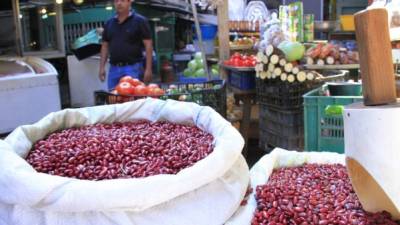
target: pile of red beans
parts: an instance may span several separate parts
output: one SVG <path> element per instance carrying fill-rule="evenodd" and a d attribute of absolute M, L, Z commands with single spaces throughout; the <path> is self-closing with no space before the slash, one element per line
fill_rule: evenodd
<path fill-rule="evenodd" d="M 147 121 L 132 122 L 105 124 L 98 124 L 62 130 L 51 134 L 46 138 L 35 143 L 26 160 L 36 171 L 53 175 L 90 180 L 98 180 L 124 178 L 138 178 L 161 174 L 176 174 L 183 169 L 187 168 L 209 155 L 213 150 L 213 136 L 194 126 L 183 125 L 166 122 L 151 123 Z"/>
<path fill-rule="evenodd" d="M 392 220 L 390 214 L 386 212 L 376 213 L 369 213 L 363 210 L 361 205 L 352 187 L 345 166 L 337 164 L 333 165 L 307 164 L 303 166 L 290 168 L 283 168 L 274 170 L 267 183 L 256 188 L 256 192 L 257 208 L 251 224 L 254 225 L 262 224 L 269 225 L 398 225 L 400 222 L 396 222 Z"/>

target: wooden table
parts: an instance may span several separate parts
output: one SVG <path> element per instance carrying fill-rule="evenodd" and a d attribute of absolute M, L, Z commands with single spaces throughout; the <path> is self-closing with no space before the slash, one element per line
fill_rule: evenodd
<path fill-rule="evenodd" d="M 230 85 L 228 85 L 228 89 L 234 94 L 235 100 L 239 100 L 243 102 L 242 108 L 243 114 L 240 126 L 240 130 L 239 130 L 244 139 L 245 143 L 242 154 L 245 158 L 247 156 L 248 148 L 247 150 L 249 135 L 249 131 L 250 127 L 251 117 L 252 102 L 256 102 L 256 91 L 255 89 L 249 90 L 244 91 Z"/>

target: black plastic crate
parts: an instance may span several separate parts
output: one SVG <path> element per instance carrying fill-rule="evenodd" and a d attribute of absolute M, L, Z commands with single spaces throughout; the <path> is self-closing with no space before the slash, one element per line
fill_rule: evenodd
<path fill-rule="evenodd" d="M 77 49 L 71 49 L 71 50 L 77 58 L 78 60 L 82 60 L 97 54 L 100 53 L 101 49 L 101 44 L 89 44 L 87 45 Z"/>
<path fill-rule="evenodd" d="M 280 110 L 263 105 L 260 105 L 259 110 L 260 125 L 265 120 L 273 121 L 280 124 L 284 124 L 288 126 L 295 126 L 302 125 L 304 120 L 303 115 L 303 109 L 295 110 Z"/>
<path fill-rule="evenodd" d="M 285 136 L 277 134 L 271 131 L 267 130 L 260 129 L 259 146 L 259 147 L 265 151 L 269 151 L 271 147 L 277 147 L 289 150 L 297 150 L 302 151 L 303 149 L 304 144 L 304 140 L 303 136 Z"/>
<path fill-rule="evenodd" d="M 309 91 L 314 89 L 321 85 L 320 83 L 310 82 L 301 83 L 297 82 L 291 83 L 283 82 L 277 79 L 263 80 L 257 77 L 256 81 L 257 99 L 260 104 L 276 108 L 277 109 L 287 110 L 294 109 L 299 109 L 303 107 L 303 100 L 302 96 Z"/>
<path fill-rule="evenodd" d="M 261 129 L 268 130 L 279 135 L 288 136 L 294 136 L 303 135 L 304 133 L 304 128 L 303 124 L 297 125 L 289 125 L 276 122 L 272 120 L 266 119 L 265 119 L 259 124 Z"/>
<path fill-rule="evenodd" d="M 219 113 L 224 117 L 226 117 L 226 85 L 224 80 L 214 80 L 201 83 L 177 83 L 159 84 L 160 88 L 161 88 L 165 91 L 171 87 L 171 85 L 175 85 L 178 91 L 173 94 L 167 94 L 160 96 L 125 96 L 111 93 L 107 91 L 101 90 L 94 92 L 95 102 L 96 105 L 100 105 L 121 103 L 131 101 L 148 97 L 153 97 L 163 99 L 171 99 L 192 102 L 194 102 L 204 106 L 209 106 Z"/>
<path fill-rule="evenodd" d="M 234 70 L 230 71 L 228 78 L 229 83 L 234 87 L 238 88 L 242 90 L 251 90 L 256 88 L 255 76 L 255 72 L 253 71 L 249 72 L 239 71 L 232 71 Z"/>
<path fill-rule="evenodd" d="M 256 79 L 256 89 L 258 102 L 263 105 L 264 105 L 278 109 L 285 110 L 301 109 L 303 106 L 303 95 L 312 90 L 321 86 L 324 82 L 343 81 L 347 75 L 347 71 L 337 71 L 327 71 L 322 74 L 326 77 L 321 80 L 309 82 L 305 82 L 301 83 L 296 81 L 292 83 L 283 82 L 279 79 L 267 79 L 263 80 L 259 78 Z"/>

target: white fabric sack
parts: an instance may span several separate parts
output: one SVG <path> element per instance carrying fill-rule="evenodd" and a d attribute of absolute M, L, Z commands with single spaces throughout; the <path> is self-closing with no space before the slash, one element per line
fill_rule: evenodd
<path fill-rule="evenodd" d="M 250 171 L 251 186 L 253 190 L 249 197 L 246 205 L 240 207 L 234 215 L 225 225 L 250 225 L 255 211 L 257 207 L 257 203 L 255 198 L 256 188 L 257 186 L 266 184 L 271 173 L 272 175 L 273 169 L 277 168 L 299 166 L 309 163 L 330 164 L 335 164 L 337 163 L 345 165 L 345 156 L 337 153 L 323 152 L 301 152 L 289 151 L 278 148 L 275 148 L 271 153 L 264 156 L 254 165 Z"/>
<path fill-rule="evenodd" d="M 148 98 L 122 104 L 101 106 L 79 109 L 68 109 L 50 114 L 35 124 L 19 127 L 0 143 L 0 224 L 15 225 L 125 225 L 221 225 L 237 210 L 246 191 L 249 181 L 249 169 L 241 153 L 244 141 L 239 132 L 210 107 L 202 107 L 196 104 L 169 100 L 165 101 Z M 82 180 L 50 175 L 36 172 L 24 159 L 27 155 L 34 142 L 57 130 L 67 128 L 98 123 L 124 122 L 139 119 L 146 119 L 152 121 L 169 121 L 174 123 L 193 124 L 214 135 L 214 151 L 208 156 L 191 167 L 185 169 L 174 175 L 159 175 L 143 178 L 94 181 Z"/>

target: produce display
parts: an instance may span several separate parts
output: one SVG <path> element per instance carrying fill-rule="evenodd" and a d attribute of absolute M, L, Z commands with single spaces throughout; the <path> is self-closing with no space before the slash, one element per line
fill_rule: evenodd
<path fill-rule="evenodd" d="M 112 93 L 115 94 L 126 96 L 136 96 L 134 95 L 141 96 L 147 95 L 150 96 L 160 96 L 164 94 L 165 94 L 164 90 L 160 88 L 157 84 L 150 84 L 146 86 L 145 84 L 137 79 L 133 78 L 129 76 L 126 76 L 122 77 Z"/>
<path fill-rule="evenodd" d="M 105 124 L 98 124 L 63 130 L 51 134 L 46 138 L 36 142 L 26 158 L 27 162 L 38 172 L 67 177 L 89 180 L 98 180 L 124 178 L 133 178 L 146 177 L 159 174 L 176 174 L 183 169 L 193 165 L 200 160 L 208 156 L 213 150 L 213 136 L 194 126 L 175 124 L 168 122 L 161 122 L 151 123 L 147 121 L 132 122 Z"/>
<path fill-rule="evenodd" d="M 303 57 L 305 49 L 301 43 L 295 42 L 291 42 L 285 41 L 280 44 L 278 49 L 271 45 L 267 46 L 264 52 L 258 52 L 256 59 L 257 63 L 255 67 L 256 73 L 256 77 L 262 79 L 279 79 L 284 82 L 292 83 L 296 81 L 301 82 L 310 81 L 321 78 L 323 76 L 318 73 L 314 71 L 307 70 L 303 70 L 302 66 L 299 64 L 299 60 Z"/>
<path fill-rule="evenodd" d="M 198 53 L 195 53 L 194 59 L 188 62 L 187 68 L 184 70 L 183 75 L 186 77 L 206 77 L 207 75 L 205 71 L 204 70 L 204 63 L 202 57 L 201 52 L 196 52 Z M 213 65 L 210 70 L 211 76 L 218 76 L 219 74 L 219 70 L 218 65 Z"/>
<path fill-rule="evenodd" d="M 258 40 L 254 37 L 244 37 L 242 38 L 237 38 L 230 42 L 230 47 L 242 47 L 240 46 L 248 47 L 252 47 L 257 41 Z"/>
<path fill-rule="evenodd" d="M 213 93 L 203 93 L 203 91 L 213 90 L 216 91 L 223 89 L 221 84 L 205 85 L 200 83 L 192 85 L 185 85 L 165 84 L 163 88 L 158 87 L 158 85 L 154 84 L 150 84 L 147 86 L 141 85 L 134 87 L 128 86 L 126 83 L 121 84 L 128 87 L 123 89 L 124 91 L 118 91 L 118 89 L 112 91 L 109 95 L 108 104 L 121 103 L 149 96 L 157 98 L 164 100 L 171 99 L 182 101 L 193 102 L 203 105 L 203 100 L 211 101 L 214 96 Z M 134 94 L 129 94 L 129 91 L 125 91 L 126 90 L 132 90 Z"/>
<path fill-rule="evenodd" d="M 309 65 L 331 65 L 358 64 L 359 58 L 358 52 L 354 51 L 351 51 L 346 48 L 341 47 L 341 46 L 330 43 L 326 44 L 320 43 L 311 47 L 306 51 L 305 56 L 305 63 Z"/>
<path fill-rule="evenodd" d="M 241 53 L 235 52 L 228 60 L 224 61 L 224 64 L 228 66 L 237 67 L 255 67 L 256 65 L 256 57 L 253 55 L 239 54 Z"/>
<path fill-rule="evenodd" d="M 399 225 L 400 221 L 393 221 L 390 214 L 386 212 L 376 213 L 371 213 L 364 211 L 351 185 L 346 169 L 343 165 L 337 164 L 326 165 L 324 164 L 307 164 L 303 166 L 275 169 L 265 185 L 256 186 L 256 194 L 257 208 L 251 223 L 253 225 L 261 224 L 276 225 L 297 224 L 308 225 L 349 225 L 353 224 L 362 225 Z"/>

